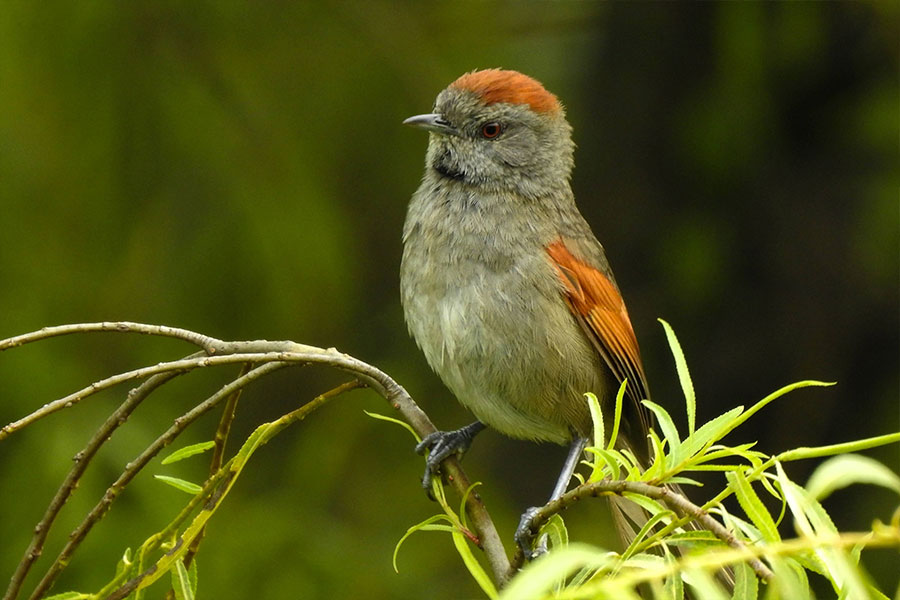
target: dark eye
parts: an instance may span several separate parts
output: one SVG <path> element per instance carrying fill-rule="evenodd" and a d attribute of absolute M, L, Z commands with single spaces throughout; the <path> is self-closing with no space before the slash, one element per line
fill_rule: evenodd
<path fill-rule="evenodd" d="M 501 124 L 497 122 L 488 122 L 481 126 L 481 136 L 487 139 L 491 139 L 495 138 L 499 136 L 502 130 Z"/>

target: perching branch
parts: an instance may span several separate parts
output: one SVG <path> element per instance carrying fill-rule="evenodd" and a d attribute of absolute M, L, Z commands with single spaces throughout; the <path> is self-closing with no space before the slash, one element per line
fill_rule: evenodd
<path fill-rule="evenodd" d="M 699 506 L 693 503 L 684 496 L 664 487 L 637 481 L 617 480 L 605 480 L 582 484 L 540 508 L 535 515 L 532 524 L 534 535 L 554 515 L 583 498 L 612 494 L 622 496 L 626 493 L 637 494 L 662 501 L 679 515 L 699 522 L 702 526 L 731 547 L 740 550 L 746 549 L 746 545 Z M 759 578 L 767 581 L 774 577 L 773 573 L 759 558 L 752 558 L 747 561 Z M 518 548 L 511 562 L 512 573 L 521 568 L 525 558 L 524 553 Z"/>

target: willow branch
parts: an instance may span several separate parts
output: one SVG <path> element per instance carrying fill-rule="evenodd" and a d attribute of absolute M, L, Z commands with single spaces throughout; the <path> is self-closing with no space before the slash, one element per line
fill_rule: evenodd
<path fill-rule="evenodd" d="M 96 332 L 136 333 L 180 339 L 202 348 L 207 356 L 177 361 L 166 362 L 116 375 L 94 383 L 86 388 L 50 403 L 17 421 L 0 428 L 0 441 L 12 433 L 52 413 L 75 404 L 102 390 L 128 381 L 154 376 L 161 373 L 186 372 L 196 368 L 235 363 L 288 363 L 319 364 L 336 368 L 352 374 L 388 401 L 421 438 L 437 430 L 429 418 L 415 403 L 404 388 L 385 373 L 373 366 L 333 349 L 323 349 L 288 341 L 250 341 L 228 342 L 184 329 L 128 322 L 103 322 L 68 325 L 49 328 L 0 341 L 0 351 L 49 338 L 77 333 Z M 497 531 L 479 495 L 472 493 L 467 496 L 466 507 L 472 524 L 497 583 L 502 585 L 507 580 L 510 564 Z M 450 485 L 460 497 L 465 497 L 470 484 L 456 457 L 449 457 L 442 466 Z M 121 489 L 117 484 L 129 481 L 137 471 L 128 467 L 82 525 L 88 529 L 97 518 L 95 510 L 102 514 Z M 72 535 L 79 540 L 83 535 L 80 526 Z M 61 556 L 67 562 L 69 554 L 65 548 Z M 5 598 L 10 599 L 16 596 L 8 594 Z"/>
<path fill-rule="evenodd" d="M 276 370 L 289 366 L 290 363 L 272 362 L 257 367 L 226 385 L 217 392 L 186 413 L 176 419 L 171 427 L 161 435 L 133 460 L 127 464 L 125 470 L 106 491 L 100 500 L 77 527 L 70 533 L 68 541 L 30 596 L 31 600 L 37 600 L 47 592 L 68 563 L 72 555 L 92 528 L 106 513 L 114 501 L 141 469 L 193 422 L 235 391 L 255 380 Z M 16 595 L 7 593 L 7 597 L 11 599 Z"/>
<path fill-rule="evenodd" d="M 604 480 L 583 484 L 569 491 L 559 498 L 548 503 L 537 511 L 532 522 L 532 533 L 536 534 L 543 525 L 554 515 L 583 498 L 612 494 L 622 496 L 627 493 L 637 494 L 662 501 L 680 515 L 694 520 L 732 548 L 745 551 L 746 545 L 700 507 L 689 500 L 684 496 L 662 486 L 658 486 L 636 481 L 616 480 Z M 748 563 L 760 579 L 768 581 L 775 575 L 759 558 L 748 558 Z M 516 552 L 511 563 L 511 569 L 518 570 L 524 562 L 524 554 L 520 547 Z"/>
<path fill-rule="evenodd" d="M 176 520 L 169 524 L 165 529 L 153 536 L 154 543 L 148 551 L 157 550 L 160 541 L 169 539 L 187 519 L 202 500 L 205 511 L 214 512 L 227 493 L 227 489 L 240 470 L 233 470 L 232 463 L 236 458 L 232 458 L 226 466 L 212 475 L 205 484 L 203 488 L 181 512 Z M 318 396 L 309 402 L 274 421 L 260 440 L 259 445 L 265 444 L 291 424 L 303 419 L 328 401 L 346 392 L 364 386 L 358 379 L 344 383 Z M 149 576 L 157 572 L 158 562 L 122 585 L 109 595 L 105 596 L 105 600 L 120 600 L 130 595 Z M 193 541 L 178 535 L 169 553 L 177 552 L 186 543 Z"/>
<path fill-rule="evenodd" d="M 222 341 L 205 335 L 184 329 L 174 327 L 128 322 L 97 322 L 93 323 L 70 324 L 59 326 L 46 327 L 36 331 L 5 339 L 0 341 L 0 352 L 27 344 L 55 337 L 75 334 L 97 332 L 135 333 L 179 339 L 205 349 Z"/>
<path fill-rule="evenodd" d="M 238 402 L 243 388 L 239 388 L 230 394 L 227 399 L 213 438 L 214 443 L 209 472 L 210 477 L 214 476 L 221 468 L 224 457 L 226 444 L 235 415 Z M 183 560 L 184 564 L 188 567 L 196 554 L 205 535 L 205 526 L 193 541 Z M 239 376 L 245 376 L 253 367 L 249 364 L 245 364 Z M 165 598 L 174 598 L 174 590 L 170 590 Z M 336 395 L 351 388 L 337 388 Z M 358 388 L 358 382 L 354 382 Z"/>
<path fill-rule="evenodd" d="M 152 392 L 179 374 L 177 371 L 153 376 L 138 387 L 131 390 L 124 401 L 106 420 L 95 433 L 84 448 L 73 457 L 74 464 L 54 496 L 41 519 L 34 528 L 32 539 L 23 557 L 20 561 L 11 579 L 5 598 L 12 598 L 17 594 L 30 568 L 42 553 L 50 528 L 64 505 L 77 487 L 81 477 L 101 446 L 106 442 L 114 431 L 125 422 L 134 409 Z"/>

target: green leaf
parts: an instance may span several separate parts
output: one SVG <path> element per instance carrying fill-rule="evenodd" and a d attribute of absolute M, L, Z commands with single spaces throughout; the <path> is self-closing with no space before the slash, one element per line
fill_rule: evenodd
<path fill-rule="evenodd" d="M 693 597 L 700 598 L 704 600 L 728 600 L 728 596 L 720 585 L 710 573 L 702 569 L 694 568 L 684 571 L 684 580 L 695 592 Z"/>
<path fill-rule="evenodd" d="M 806 572 L 797 562 L 788 558 L 776 557 L 769 558 L 775 577 L 770 583 L 770 587 L 778 594 L 772 597 L 794 600 L 802 600 L 815 598 L 811 593 Z"/>
<path fill-rule="evenodd" d="M 178 478 L 162 475 L 154 475 L 154 478 L 159 480 L 179 490 L 192 495 L 195 495 L 202 491 L 202 487 L 192 482 Z"/>
<path fill-rule="evenodd" d="M 450 519 L 444 514 L 438 514 L 430 517 L 419 523 L 408 528 L 404 535 L 400 539 L 397 543 L 393 552 L 392 563 L 395 572 L 400 573 L 397 564 L 397 559 L 400 547 L 408 537 L 417 531 L 424 530 L 433 523 L 440 521 L 445 521 L 450 522 Z M 448 527 L 451 531 L 453 529 Z"/>
<path fill-rule="evenodd" d="M 667 577 L 664 584 L 663 597 L 669 600 L 684 600 L 684 584 L 679 570 L 672 568 L 677 564 L 677 560 L 671 553 L 667 553 L 665 557 L 667 565 L 673 570 L 672 574 Z"/>
<path fill-rule="evenodd" d="M 666 483 L 669 484 L 690 485 L 699 487 L 703 487 L 703 483 L 695 479 L 683 476 L 674 476 L 666 479 Z"/>
<path fill-rule="evenodd" d="M 733 566 L 735 579 L 735 583 L 732 596 L 732 600 L 757 600 L 758 596 L 758 580 L 752 568 L 747 563 L 738 563 Z"/>
<path fill-rule="evenodd" d="M 848 454 L 836 456 L 824 462 L 815 469 L 808 482 L 806 488 L 810 495 L 818 500 L 822 500 L 838 489 L 859 483 L 878 485 L 892 490 L 900 494 L 900 477 L 885 465 L 872 458 L 855 454 Z"/>
<path fill-rule="evenodd" d="M 603 448 L 605 443 L 604 437 L 605 437 L 604 421 L 602 411 L 598 400 L 595 394 L 586 392 L 585 397 L 588 404 L 593 426 L 593 445 L 597 448 Z"/>
<path fill-rule="evenodd" d="M 649 432 L 649 436 L 653 453 L 652 464 L 643 472 L 643 477 L 651 479 L 661 476 L 665 468 L 666 456 L 662 441 L 659 438 L 655 430 L 651 429 Z"/>
<path fill-rule="evenodd" d="M 420 442 L 421 439 L 411 426 L 407 423 L 401 420 L 377 413 L 363 410 L 363 412 L 368 416 L 375 419 L 393 423 L 402 426 L 410 432 L 416 440 L 416 442 Z"/>
<path fill-rule="evenodd" d="M 215 446 L 215 441 L 208 441 L 186 446 L 174 452 L 162 460 L 161 464 L 166 465 L 180 461 L 191 456 L 205 452 Z"/>
<path fill-rule="evenodd" d="M 684 354 L 679 342 L 672 328 L 669 323 L 662 319 L 658 319 L 663 327 L 672 353 L 675 360 L 676 368 L 679 379 L 685 399 L 688 423 L 688 434 L 693 435 L 695 428 L 696 402 L 695 392 L 689 372 Z"/>
<path fill-rule="evenodd" d="M 195 591 L 191 584 L 188 570 L 184 565 L 183 561 L 179 558 L 171 570 L 172 586 L 176 600 L 194 600 L 195 596 Z"/>
<path fill-rule="evenodd" d="M 900 442 L 900 432 L 836 444 L 816 447 L 803 447 L 786 451 L 778 455 L 777 459 L 782 462 L 812 458 L 816 458 L 860 451 L 871 448 Z"/>
<path fill-rule="evenodd" d="M 667 523 L 672 518 L 673 512 L 664 506 L 658 501 L 643 495 L 629 492 L 624 492 L 622 496 L 632 501 L 651 513 L 651 515 L 662 514 Z"/>
<path fill-rule="evenodd" d="M 467 517 L 467 512 L 465 508 L 468 498 L 473 489 L 483 484 L 480 482 L 474 482 L 469 485 L 462 497 L 460 503 L 459 512 L 461 523 L 464 527 L 468 528 Z"/>
<path fill-rule="evenodd" d="M 690 457 L 721 439 L 730 430 L 730 426 L 737 417 L 744 411 L 742 405 L 734 408 L 706 423 L 699 428 L 683 442 L 685 456 Z"/>
<path fill-rule="evenodd" d="M 627 378 L 621 383 L 616 396 L 613 425 L 607 448 L 609 450 L 614 450 L 620 426 L 624 401 L 624 396 L 627 384 Z"/>
<path fill-rule="evenodd" d="M 568 532 L 562 517 L 558 513 L 553 515 L 541 529 L 541 532 L 547 534 L 549 538 L 550 548 L 559 548 L 568 545 Z"/>
<path fill-rule="evenodd" d="M 469 572 L 481 588 L 489 598 L 494 599 L 498 598 L 498 593 L 493 583 L 473 554 L 470 546 L 467 542 L 465 537 L 460 531 L 454 530 L 452 534 L 452 538 L 457 551 L 461 557 L 465 565 Z"/>
<path fill-rule="evenodd" d="M 616 458 L 617 454 L 613 451 L 605 450 L 593 447 L 585 448 L 586 453 L 595 455 L 592 472 L 588 479 L 589 482 L 599 481 L 606 477 L 612 480 L 618 480 L 620 477 L 620 463 Z M 604 464 L 609 470 L 607 474 Z"/>
<path fill-rule="evenodd" d="M 669 459 L 666 464 L 667 468 L 671 468 L 681 463 L 682 459 L 682 451 L 681 442 L 677 430 L 671 417 L 663 407 L 649 400 L 644 400 L 641 402 L 654 413 L 656 417 L 665 439 L 669 445 Z"/>
<path fill-rule="evenodd" d="M 125 550 L 122 557 L 117 564 L 115 573 L 117 578 L 123 575 L 129 571 L 132 567 L 134 563 L 132 555 L 132 551 L 130 547 Z"/>
<path fill-rule="evenodd" d="M 89 594 L 81 593 L 73 591 L 68 591 L 70 592 L 65 592 L 51 596 L 45 597 L 44 600 L 86 600 L 94 598 L 94 594 Z"/>
<path fill-rule="evenodd" d="M 616 561 L 615 555 L 584 544 L 571 544 L 546 555 L 526 565 L 509 583 L 504 589 L 501 598 L 507 600 L 534 598 L 541 598 L 554 590 L 557 582 L 584 567 L 598 569 L 603 567 L 612 568 Z M 624 594 L 614 597 L 618 598 L 636 598 L 635 593 L 622 590 Z"/>
<path fill-rule="evenodd" d="M 643 525 L 640 530 L 623 553 L 622 556 L 627 559 L 635 555 L 643 541 L 658 523 L 662 522 L 669 523 L 674 515 L 672 511 L 661 511 L 651 515 Z"/>
<path fill-rule="evenodd" d="M 818 501 L 808 492 L 787 478 L 780 462 L 775 462 L 779 484 L 794 517 L 796 526 L 802 535 L 810 537 L 824 536 L 836 537 L 838 532 L 832 520 Z M 847 552 L 838 547 L 830 547 L 826 545 L 815 548 L 815 554 L 826 566 L 827 576 L 838 593 L 847 598 L 866 598 L 866 586 L 861 572 Z"/>
<path fill-rule="evenodd" d="M 730 485 L 735 492 L 738 502 L 751 521 L 759 530 L 763 539 L 768 542 L 780 541 L 780 537 L 774 520 L 742 472 L 738 471 L 725 473 Z"/>

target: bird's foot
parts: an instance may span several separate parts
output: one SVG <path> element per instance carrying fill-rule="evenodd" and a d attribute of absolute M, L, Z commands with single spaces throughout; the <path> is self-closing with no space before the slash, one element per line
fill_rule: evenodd
<path fill-rule="evenodd" d="M 539 507 L 529 507 L 522 515 L 514 537 L 516 543 L 522 551 L 527 560 L 532 560 L 539 557 L 547 552 L 547 535 L 542 536 L 536 546 L 534 546 L 534 540 L 538 533 L 534 528 L 534 520 L 539 511 Z"/>
<path fill-rule="evenodd" d="M 414 449 L 419 454 L 424 454 L 425 450 L 429 451 L 426 461 L 426 467 L 421 483 L 428 494 L 432 498 L 431 487 L 433 476 L 440 472 L 440 464 L 451 455 L 462 455 L 468 450 L 475 435 L 486 427 L 481 422 L 477 421 L 469 425 L 453 431 L 437 431 L 427 435 Z"/>

